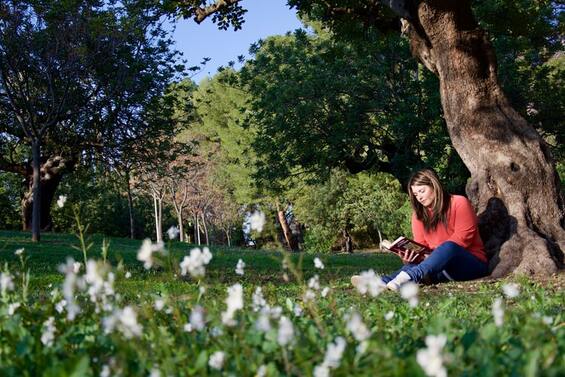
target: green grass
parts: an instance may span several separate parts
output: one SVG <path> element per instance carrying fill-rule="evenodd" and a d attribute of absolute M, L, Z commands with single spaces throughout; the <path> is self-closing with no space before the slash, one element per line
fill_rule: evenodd
<path fill-rule="evenodd" d="M 161 266 L 146 271 L 136 257 L 141 241 L 111 238 L 108 257 L 115 279 L 114 286 L 116 295 L 107 295 L 108 309 L 91 302 L 86 292 L 76 295 L 82 312 L 71 322 L 55 306 L 62 298 L 63 275 L 57 268 L 69 257 L 81 262 L 82 252 L 73 248 L 79 242 L 73 235 L 43 233 L 41 243 L 32 243 L 27 232 L 0 232 L 0 261 L 3 271 L 13 273 L 16 290 L 0 295 L 0 376 L 28 376 L 99 375 L 105 364 L 116 375 L 147 376 L 153 370 L 159 370 L 162 375 L 223 375 L 254 376 L 263 365 L 267 376 L 295 375 L 300 376 L 313 375 L 315 365 L 322 365 L 328 344 L 343 336 L 347 344 L 339 367 L 330 371 L 332 376 L 368 375 L 399 376 L 425 376 L 415 354 L 425 347 L 425 336 L 443 334 L 447 340 L 443 360 L 449 375 L 476 376 L 562 376 L 565 369 L 565 332 L 563 275 L 540 279 L 516 277 L 498 281 L 491 280 L 453 283 L 419 287 L 419 305 L 412 307 L 396 293 L 385 291 L 376 297 L 362 296 L 348 284 L 352 274 L 371 269 L 379 273 L 389 273 L 400 266 L 399 259 L 389 254 L 318 255 L 325 265 L 325 270 L 315 270 L 312 255 L 211 246 L 213 257 L 202 280 L 180 276 L 178 264 L 193 246 L 177 242 L 166 243 L 171 254 L 161 260 Z M 294 342 L 289 346 L 279 346 L 277 339 L 279 318 L 270 318 L 272 329 L 266 333 L 256 330 L 258 314 L 251 309 L 252 293 L 260 285 L 270 307 L 280 306 L 283 315 L 291 319 L 295 330 Z M 104 322 L 113 311 L 129 304 L 136 312 L 143 331 L 141 336 L 127 340 L 118 329 L 106 334 Z M 236 283 L 242 283 L 244 294 L 244 309 L 237 312 L 235 327 L 224 326 L 221 319 L 226 307 L 226 289 Z M 496 297 L 502 297 L 502 286 L 510 281 L 519 283 L 521 292 L 518 297 L 504 299 L 504 325 L 495 326 L 491 308 Z M 360 343 L 347 328 L 347 315 L 352 311 L 358 312 L 371 333 L 367 341 Z M 313 302 L 302 302 L 309 278 L 319 274 L 320 286 L 332 288 L 327 298 L 317 294 Z M 184 327 L 196 305 L 203 306 L 207 320 L 206 328 L 201 331 L 185 332 Z M 29 295 L 24 297 L 21 281 L 23 277 L 20 259 L 14 255 L 15 249 L 23 248 L 30 275 Z M 46 347 L 41 341 L 48 317 L 53 317 L 56 329 L 54 344 Z M 226 352 L 226 360 L 222 371 L 213 370 L 208 364 L 209 356 L 216 351 Z M 93 236 L 88 258 L 101 259 L 102 236 Z M 244 277 L 235 274 L 235 266 L 240 257 L 246 264 Z M 165 301 L 166 309 L 156 311 L 154 304 L 157 297 Z M 8 315 L 8 305 L 15 302 L 22 304 L 13 315 Z M 282 270 L 282 259 L 289 256 L 291 270 Z M 300 316 L 295 316 L 294 309 L 299 306 L 304 310 Z M 387 312 L 395 313 L 391 319 L 384 319 Z M 367 348 L 363 353 L 357 351 L 362 344 Z"/>

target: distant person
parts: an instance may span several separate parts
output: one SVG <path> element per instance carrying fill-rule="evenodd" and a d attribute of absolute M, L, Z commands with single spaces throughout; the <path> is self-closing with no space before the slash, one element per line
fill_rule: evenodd
<path fill-rule="evenodd" d="M 401 257 L 405 266 L 391 275 L 382 277 L 383 282 L 392 290 L 398 290 L 401 285 L 411 281 L 417 283 L 421 282 L 425 279 L 432 283 L 444 282 L 453 280 L 458 281 L 471 280 L 488 275 L 488 259 L 479 233 L 477 217 L 468 199 L 458 195 L 451 195 L 445 191 L 436 173 L 430 169 L 423 169 L 413 174 L 408 183 L 408 193 L 413 211 L 412 216 L 413 240 L 428 247 L 434 251 L 418 264 L 414 263 L 418 256 L 409 251 Z M 358 285 L 359 277 L 353 276 L 351 280 L 353 285 Z"/>

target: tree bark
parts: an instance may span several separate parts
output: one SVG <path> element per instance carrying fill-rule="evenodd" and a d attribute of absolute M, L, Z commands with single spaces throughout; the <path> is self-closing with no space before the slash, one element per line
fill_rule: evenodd
<path fill-rule="evenodd" d="M 52 227 L 51 209 L 53 200 L 58 187 L 64 175 L 73 168 L 76 163 L 74 159 L 68 159 L 58 155 L 51 157 L 41 164 L 39 170 L 40 178 L 39 182 L 40 190 L 40 230 L 50 230 Z M 33 180 L 34 176 L 33 163 L 33 156 L 32 158 L 32 166 L 26 169 L 25 178 L 24 182 L 28 190 L 23 196 L 21 200 L 21 216 L 23 230 L 32 230 L 33 202 Z"/>
<path fill-rule="evenodd" d="M 531 125 L 513 108 L 504 94 L 497 79 L 495 53 L 487 37 L 478 26 L 472 13 L 470 1 L 431 0 L 419 2 L 408 21 L 403 20 L 404 28 L 410 39 L 413 54 L 439 78 L 443 111 L 452 143 L 471 173 L 471 178 L 466 191 L 479 215 L 481 233 L 491 260 L 491 276 L 498 277 L 511 273 L 532 274 L 545 274 L 552 273 L 563 267 L 563 253 L 565 249 L 564 208 L 559 179 L 548 146 Z"/>
<path fill-rule="evenodd" d="M 41 140 L 35 137 L 32 141 L 32 161 L 33 171 L 32 196 L 33 200 L 32 219 L 32 242 L 40 242 L 40 218 L 41 204 L 40 199 L 41 195 L 40 190 L 40 178 L 41 156 Z"/>
<path fill-rule="evenodd" d="M 179 240 L 182 242 L 186 241 L 185 240 L 183 220 L 182 211 L 177 213 L 178 218 L 179 234 Z"/>
<path fill-rule="evenodd" d="M 282 231 L 288 247 L 292 251 L 298 251 L 298 243 L 293 235 L 285 215 L 285 211 L 277 204 L 277 217 L 281 226 Z"/>
<path fill-rule="evenodd" d="M 199 219 L 197 213 L 195 216 L 195 240 L 197 244 L 198 245 L 200 246 L 201 244 L 200 231 Z"/>
<path fill-rule="evenodd" d="M 204 230 L 206 242 L 206 245 L 209 246 L 209 236 L 206 222 L 204 212 L 202 212 L 201 215 L 202 219 L 202 223 Z"/>
<path fill-rule="evenodd" d="M 156 242 L 161 242 L 163 238 L 162 235 L 162 199 L 158 194 L 154 192 L 153 194 L 154 206 L 154 212 L 156 231 Z"/>

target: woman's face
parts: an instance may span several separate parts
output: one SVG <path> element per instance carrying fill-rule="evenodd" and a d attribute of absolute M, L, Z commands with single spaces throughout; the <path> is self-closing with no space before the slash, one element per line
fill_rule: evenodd
<path fill-rule="evenodd" d="M 415 185 L 410 187 L 413 194 L 419 203 L 421 203 L 424 207 L 428 208 L 432 207 L 433 203 L 435 199 L 435 194 L 431 186 L 425 185 Z"/>

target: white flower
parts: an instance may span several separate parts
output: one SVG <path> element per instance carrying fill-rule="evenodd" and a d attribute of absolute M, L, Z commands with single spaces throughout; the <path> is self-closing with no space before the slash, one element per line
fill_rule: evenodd
<path fill-rule="evenodd" d="M 387 320 L 387 321 L 393 318 L 395 313 L 393 312 L 395 311 L 388 311 L 384 316 L 385 320 Z"/>
<path fill-rule="evenodd" d="M 307 289 L 304 294 L 302 300 L 303 298 L 303 302 L 308 303 L 306 302 L 314 301 L 316 297 L 316 292 L 310 289 Z"/>
<path fill-rule="evenodd" d="M 150 239 L 144 239 L 142 245 L 137 254 L 137 260 L 143 262 L 145 269 L 150 269 L 153 265 L 154 262 L 153 257 L 153 253 L 157 252 L 162 251 L 164 246 L 163 242 L 160 242 L 153 244 Z"/>
<path fill-rule="evenodd" d="M 73 265 L 73 272 L 76 274 L 78 274 L 80 271 L 82 264 L 79 262 L 74 262 Z"/>
<path fill-rule="evenodd" d="M 503 325 L 504 319 L 504 306 L 502 298 L 498 297 L 494 300 L 492 307 L 492 311 L 495 323 L 495 325 L 499 327 Z"/>
<path fill-rule="evenodd" d="M 131 278 L 132 275 L 131 272 L 127 271 L 125 274 L 125 278 L 127 279 Z"/>
<path fill-rule="evenodd" d="M 401 297 L 408 301 L 410 306 L 413 307 L 417 306 L 418 302 L 418 286 L 416 283 L 412 282 L 407 282 L 400 287 L 400 293 Z"/>
<path fill-rule="evenodd" d="M 504 295 L 508 298 L 514 298 L 520 295 L 520 285 L 515 283 L 509 283 L 507 284 L 506 284 L 502 287 Z"/>
<path fill-rule="evenodd" d="M 67 305 L 67 301 L 64 299 L 60 301 L 55 305 L 55 307 L 56 311 L 60 314 L 64 311 L 65 306 Z"/>
<path fill-rule="evenodd" d="M 277 335 L 277 340 L 282 347 L 283 347 L 291 343 L 294 338 L 294 326 L 292 325 L 292 321 L 283 315 L 279 322 L 279 331 Z"/>
<path fill-rule="evenodd" d="M 269 315 L 266 313 L 262 312 L 257 319 L 255 323 L 255 328 L 259 331 L 263 332 L 267 332 L 271 330 L 271 325 Z"/>
<path fill-rule="evenodd" d="M 266 305 L 266 300 L 265 300 L 262 292 L 262 288 L 259 286 L 258 288 L 257 286 L 252 296 L 252 307 L 255 312 L 257 312 Z"/>
<path fill-rule="evenodd" d="M 61 301 L 59 304 L 59 308 L 56 307 L 57 310 L 60 309 L 62 313 L 62 307 L 66 306 L 67 314 L 67 319 L 72 321 L 80 311 L 80 307 L 76 304 L 75 297 L 75 288 L 84 288 L 84 280 L 78 277 L 75 271 L 75 261 L 71 258 L 67 258 L 66 264 L 59 265 L 59 271 L 65 274 L 65 278 L 63 286 L 64 305 Z"/>
<path fill-rule="evenodd" d="M 372 297 L 376 297 L 381 293 L 386 290 L 386 284 L 382 280 L 379 275 L 375 274 L 375 273 L 372 269 L 367 271 L 362 272 L 359 276 L 359 282 L 356 286 L 357 290 L 363 295 L 367 293 Z"/>
<path fill-rule="evenodd" d="M 7 291 L 9 291 L 14 290 L 14 286 L 13 279 L 9 272 L 1 272 L 0 275 L 0 291 L 3 296 Z"/>
<path fill-rule="evenodd" d="M 48 320 L 43 323 L 42 335 L 41 336 L 41 341 L 44 345 L 49 347 L 53 345 L 53 342 L 55 338 L 55 334 L 56 328 L 54 324 L 54 317 L 49 317 Z"/>
<path fill-rule="evenodd" d="M 108 297 L 114 295 L 113 283 L 115 279 L 114 272 L 108 272 L 105 280 L 104 276 L 106 273 L 106 265 L 92 260 L 88 260 L 86 266 L 86 272 L 84 276 L 84 280 L 88 286 L 88 293 L 90 297 L 90 301 L 104 306 L 107 304 Z"/>
<path fill-rule="evenodd" d="M 205 312 L 203 308 L 199 305 L 195 306 L 191 313 L 190 318 L 190 324 L 195 330 L 200 331 L 204 329 L 206 324 L 205 316 Z"/>
<path fill-rule="evenodd" d="M 225 353 L 221 351 L 217 351 L 210 356 L 208 364 L 212 369 L 221 370 L 223 367 L 224 362 L 225 358 Z"/>
<path fill-rule="evenodd" d="M 433 377 L 447 377 L 447 372 L 443 364 L 444 364 L 445 359 L 442 354 L 443 347 L 445 346 L 447 339 L 445 335 L 433 336 L 435 335 L 428 335 L 425 341 L 427 346 L 428 347 L 417 351 L 417 361 L 427 375 Z"/>
<path fill-rule="evenodd" d="M 176 226 L 171 226 L 167 231 L 168 238 L 172 240 L 177 238 L 180 233 L 180 231 L 178 227 Z"/>
<path fill-rule="evenodd" d="M 58 196 L 57 205 L 59 208 L 63 208 L 67 199 L 67 196 L 63 195 Z"/>
<path fill-rule="evenodd" d="M 201 250 L 197 248 L 191 249 L 189 256 L 185 256 L 180 264 L 181 270 L 181 275 L 185 276 L 188 273 L 195 278 L 203 277 L 205 274 L 205 266 L 209 263 L 212 258 L 212 255 L 207 247 L 205 247 Z"/>
<path fill-rule="evenodd" d="M 321 269 L 325 269 L 323 268 L 325 267 L 321 260 L 317 257 L 314 260 L 315 269 L 316 268 Z"/>
<path fill-rule="evenodd" d="M 294 328 L 292 323 L 290 319 L 285 316 L 281 316 L 279 323 L 279 326 L 277 338 L 278 344 L 283 347 L 290 344 L 294 337 Z"/>
<path fill-rule="evenodd" d="M 554 318 L 550 316 L 544 316 L 543 315 L 542 320 L 544 323 L 545 324 L 549 326 L 553 324 Z"/>
<path fill-rule="evenodd" d="M 103 319 L 103 323 L 104 329 L 106 333 L 110 333 L 116 328 L 123 334 L 126 339 L 130 339 L 134 337 L 139 337 L 142 333 L 142 327 L 137 321 L 137 315 L 135 311 L 130 306 L 126 306 L 123 310 L 115 309 L 112 315 L 108 316 Z"/>
<path fill-rule="evenodd" d="M 347 322 L 346 326 L 348 330 L 353 336 L 357 341 L 361 342 L 369 338 L 371 334 L 370 331 L 364 323 L 361 316 L 358 312 L 354 311 L 345 316 L 345 321 Z"/>
<path fill-rule="evenodd" d="M 259 211 L 254 211 L 249 218 L 250 226 L 251 230 L 255 230 L 260 233 L 262 231 L 265 224 L 265 215 L 263 212 Z"/>
<path fill-rule="evenodd" d="M 346 346 L 346 340 L 342 337 L 337 337 L 334 343 L 330 343 L 327 348 L 323 364 L 332 369 L 335 369 L 339 367 L 342 357 L 344 351 Z"/>
<path fill-rule="evenodd" d="M 246 265 L 243 261 L 242 259 L 239 259 L 237 263 L 236 268 L 235 270 L 236 274 L 243 276 L 244 274 L 244 269 Z"/>
<path fill-rule="evenodd" d="M 12 316 L 15 312 L 21 305 L 19 302 L 15 302 L 17 303 L 12 303 L 8 305 L 8 315 Z"/>
<path fill-rule="evenodd" d="M 100 377 L 110 377 L 111 373 L 110 367 L 106 364 L 104 365 L 103 366 L 100 375 Z"/>
<path fill-rule="evenodd" d="M 329 293 L 330 292 L 330 288 L 328 287 L 324 287 L 321 293 L 321 297 L 325 298 Z"/>
<path fill-rule="evenodd" d="M 183 330 L 186 332 L 192 332 L 193 328 L 191 324 L 190 323 L 186 323 L 183 327 Z"/>
<path fill-rule="evenodd" d="M 318 275 L 314 275 L 313 277 L 309 279 L 308 286 L 308 288 L 318 291 L 316 290 L 320 290 L 319 277 Z"/>
<path fill-rule="evenodd" d="M 258 369 L 256 373 L 256 377 L 265 377 L 267 372 L 267 368 L 266 365 L 261 365 Z"/>
<path fill-rule="evenodd" d="M 302 308 L 299 304 L 295 304 L 295 306 L 293 308 L 293 313 L 296 317 L 300 317 L 303 313 L 303 309 Z"/>
<path fill-rule="evenodd" d="M 164 308 L 165 304 L 164 300 L 159 298 L 155 300 L 154 306 L 157 311 L 161 311 Z"/>
<path fill-rule="evenodd" d="M 322 364 L 317 366 L 314 369 L 313 376 L 316 377 L 330 377 L 330 375 L 329 368 L 326 366 Z"/>
<path fill-rule="evenodd" d="M 14 253 L 16 256 L 20 256 L 23 255 L 24 249 L 25 248 L 21 248 L 17 249 Z"/>
<path fill-rule="evenodd" d="M 159 370 L 160 369 L 154 368 L 150 371 L 150 373 L 149 377 L 161 377 L 161 374 Z"/>
<path fill-rule="evenodd" d="M 228 288 L 228 296 L 226 300 L 227 308 L 225 312 L 222 312 L 222 321 L 225 325 L 230 326 L 234 326 L 236 323 L 234 319 L 235 312 L 238 310 L 243 309 L 243 290 L 242 285 L 238 283 Z"/>

